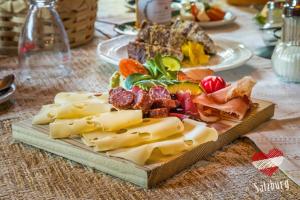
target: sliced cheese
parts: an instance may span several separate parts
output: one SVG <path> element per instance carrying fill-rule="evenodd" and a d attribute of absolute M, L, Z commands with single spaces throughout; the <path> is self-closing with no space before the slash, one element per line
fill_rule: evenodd
<path fill-rule="evenodd" d="M 86 102 L 76 102 L 74 103 L 56 104 L 44 105 L 38 114 L 34 116 L 32 123 L 35 124 L 48 124 L 56 119 L 67 119 L 80 118 L 88 116 L 95 115 L 106 112 L 110 112 L 112 108 L 111 104 L 104 103 Z"/>
<path fill-rule="evenodd" d="M 159 151 L 161 155 L 168 155 L 170 156 L 178 154 L 182 152 L 190 150 L 204 143 L 211 141 L 216 141 L 218 137 L 217 131 L 213 128 L 206 127 L 206 125 L 200 122 L 188 119 L 183 120 L 185 130 L 180 136 L 170 139 L 163 140 L 163 141 L 146 144 L 137 147 L 125 148 L 107 152 L 108 155 L 123 158 L 131 161 L 135 163 L 140 165 L 144 165 L 150 158 L 154 151 Z"/>
<path fill-rule="evenodd" d="M 95 151 L 104 151 L 116 149 L 124 147 L 128 147 L 159 140 L 178 134 L 183 132 L 184 128 L 183 123 L 176 117 L 168 117 L 164 118 L 154 118 L 144 119 L 142 123 L 136 126 L 132 127 L 128 129 L 124 129 L 116 132 L 111 132 L 110 134 L 106 132 L 95 132 L 91 133 L 83 134 L 84 143 L 88 144 L 91 146 L 95 146 Z"/>
<path fill-rule="evenodd" d="M 62 92 L 60 93 L 59 93 L 55 96 L 54 101 L 55 104 L 60 104 L 76 102 L 91 102 L 104 103 L 108 103 L 108 93 L 99 93 L 81 92 Z"/>
<path fill-rule="evenodd" d="M 64 138 L 85 133 L 94 131 L 98 130 L 109 131 L 115 131 L 119 130 L 142 123 L 142 119 L 143 115 L 141 110 L 123 110 L 119 111 L 102 113 L 97 115 L 82 118 L 78 119 L 58 119 L 51 123 L 50 124 L 50 136 L 53 138 Z"/>

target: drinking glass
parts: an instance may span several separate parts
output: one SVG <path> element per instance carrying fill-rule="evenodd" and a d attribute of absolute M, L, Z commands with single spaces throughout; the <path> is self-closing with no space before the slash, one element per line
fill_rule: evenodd
<path fill-rule="evenodd" d="M 19 65 L 21 69 L 21 75 L 20 79 L 23 80 L 50 78 L 60 78 L 69 75 L 71 70 L 70 71 L 71 56 L 68 38 L 62 22 L 58 14 L 55 9 L 55 4 L 56 0 L 30 0 L 30 6 L 24 26 L 20 36 L 18 52 L 19 56 Z"/>

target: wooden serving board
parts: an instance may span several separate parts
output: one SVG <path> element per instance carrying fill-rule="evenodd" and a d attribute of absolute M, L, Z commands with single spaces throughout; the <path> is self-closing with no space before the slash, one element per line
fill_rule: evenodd
<path fill-rule="evenodd" d="M 255 100 L 253 101 L 259 105 L 250 111 L 243 121 L 222 120 L 216 123 L 209 125 L 216 128 L 220 134 L 218 140 L 215 142 L 209 142 L 199 146 L 191 150 L 172 157 L 162 162 L 154 163 L 149 163 L 144 166 L 139 166 L 129 161 L 119 158 L 109 157 L 104 153 L 93 152 L 93 149 L 83 144 L 80 139 L 51 139 L 49 136 L 49 130 L 48 125 L 32 125 L 30 120 L 23 121 L 12 125 L 13 135 L 14 139 L 64 157 L 82 164 L 96 169 L 111 175 L 133 183 L 142 187 L 147 188 L 153 187 L 158 183 L 170 177 L 193 164 L 204 157 L 212 153 L 230 143 L 237 138 L 255 128 L 260 124 L 266 121 L 272 117 L 274 113 L 274 104 L 270 102 L 259 100 Z"/>

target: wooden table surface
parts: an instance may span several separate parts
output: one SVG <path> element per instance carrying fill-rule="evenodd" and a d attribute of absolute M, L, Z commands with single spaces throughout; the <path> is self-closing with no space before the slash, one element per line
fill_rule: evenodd
<path fill-rule="evenodd" d="M 73 72 L 72 76 L 57 80 L 45 78 L 22 85 L 17 79 L 17 90 L 13 104 L 0 108 L 0 199 L 160 199 L 286 199 L 300 199 L 300 187 L 279 170 L 271 177 L 265 176 L 252 166 L 251 159 L 254 153 L 258 151 L 254 144 L 248 139 L 240 139 L 203 160 L 149 191 L 105 174 L 88 168 L 76 163 L 26 145 L 13 143 L 11 136 L 11 123 L 30 117 L 37 112 L 41 105 L 51 102 L 55 94 L 60 91 L 74 91 L 78 90 L 93 91 L 102 91 L 106 89 L 109 76 L 115 71 L 115 67 L 101 61 L 96 54 L 96 45 L 100 41 L 116 36 L 112 29 L 112 24 L 96 22 L 96 27 L 106 34 L 96 32 L 94 41 L 86 45 L 72 50 L 72 65 Z M 264 45 L 260 33 L 252 20 L 253 10 L 246 8 L 230 8 L 238 17 L 237 22 L 230 26 L 207 30 L 214 37 L 230 39 L 242 42 L 253 50 Z M 286 106 L 285 101 L 280 101 L 266 92 L 261 92 L 267 83 L 271 88 L 276 86 L 270 84 L 276 79 L 272 71 L 270 61 L 254 56 L 248 63 L 240 68 L 220 73 L 227 81 L 234 81 L 245 75 L 251 75 L 262 82 L 254 92 L 253 96 L 275 101 L 281 107 Z M 98 19 L 116 23 L 133 19 L 135 14 L 127 12 L 123 0 L 99 0 L 99 6 Z M 0 76 L 11 73 L 18 74 L 20 70 L 17 65 L 17 57 L 8 57 L 0 60 Z M 260 186 L 266 183 L 288 181 L 290 187 L 272 191 L 258 192 L 254 185 Z M 282 119 L 291 114 L 276 111 L 275 117 Z M 299 112 L 295 112 L 292 117 L 298 117 Z M 299 86 L 293 86 L 295 90 L 299 90 Z M 290 86 L 285 86 L 288 91 Z M 294 110 L 299 109 L 296 105 Z"/>

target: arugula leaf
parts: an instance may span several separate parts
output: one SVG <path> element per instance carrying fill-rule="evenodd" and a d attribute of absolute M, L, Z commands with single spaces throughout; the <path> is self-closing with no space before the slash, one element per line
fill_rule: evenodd
<path fill-rule="evenodd" d="M 156 54 L 156 57 L 155 55 L 154 60 L 158 70 L 166 77 L 169 77 L 169 75 L 165 67 L 162 62 L 162 56 L 160 54 Z"/>
<path fill-rule="evenodd" d="M 155 86 L 159 86 L 157 85 L 161 86 L 166 87 L 169 85 L 175 84 L 179 82 L 180 81 L 174 80 L 162 80 L 151 79 L 147 80 L 142 80 L 135 83 L 134 84 L 134 85 L 139 87 L 144 90 L 148 90 L 152 87 Z"/>
<path fill-rule="evenodd" d="M 158 76 L 159 72 L 156 65 L 154 60 L 152 59 L 148 59 L 150 60 L 147 60 L 144 66 L 149 72 L 153 78 L 156 78 Z"/>
<path fill-rule="evenodd" d="M 124 85 L 125 89 L 126 89 L 130 90 L 136 82 L 143 80 L 151 79 L 153 78 L 149 75 L 146 75 L 137 73 L 133 73 L 135 74 L 132 74 L 128 76 L 127 77 L 124 83 Z"/>

